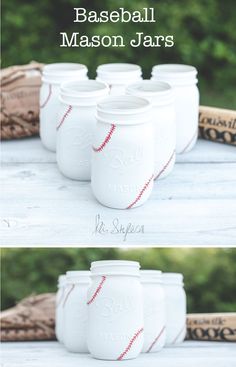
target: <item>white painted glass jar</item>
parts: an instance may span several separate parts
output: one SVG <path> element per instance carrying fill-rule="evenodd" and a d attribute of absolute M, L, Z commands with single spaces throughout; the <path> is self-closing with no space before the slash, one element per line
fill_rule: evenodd
<path fill-rule="evenodd" d="M 144 342 L 142 352 L 147 353 L 153 352 L 157 352 L 161 350 L 165 344 L 166 334 L 166 316 L 165 293 L 163 288 L 162 281 L 161 271 L 149 270 L 141 270 L 141 281 L 143 288 L 144 316 Z"/>
<path fill-rule="evenodd" d="M 83 80 L 87 79 L 87 68 L 85 65 L 74 63 L 56 63 L 52 64 L 45 65 L 43 69 L 42 80 L 42 85 L 40 91 L 40 134 L 41 140 L 44 146 L 48 149 L 52 151 L 56 151 L 56 131 L 57 117 L 59 106 L 59 95 L 60 83 L 71 80 Z"/>
<path fill-rule="evenodd" d="M 151 193 L 153 185 L 154 169 L 154 151 L 153 128 L 150 118 L 151 106 L 148 101 L 138 97 L 130 96 L 120 96 L 116 97 L 108 97 L 98 104 L 97 113 L 97 124 L 93 146 L 92 159 L 92 171 L 91 180 L 93 193 L 99 202 L 106 206 L 121 209 L 129 209 L 141 205 L 147 200 Z"/>
<path fill-rule="evenodd" d="M 94 135 L 96 123 L 96 107 L 98 102 L 109 94 L 108 86 L 104 83 L 93 80 L 87 80 L 85 81 L 78 81 L 62 83 L 60 91 L 60 105 L 57 129 L 57 152 L 56 152 L 58 168 L 64 175 L 72 179 L 79 180 L 91 180 L 91 161 L 92 143 Z"/>
<path fill-rule="evenodd" d="M 163 273 L 162 277 L 166 300 L 166 345 L 170 346 L 181 343 L 184 339 L 186 334 L 186 295 L 183 286 L 183 275 L 178 273 Z"/>
<path fill-rule="evenodd" d="M 139 263 L 131 261 L 98 261 L 91 264 L 92 285 L 89 289 L 87 301 L 88 307 L 88 336 L 87 340 L 88 348 L 94 358 L 107 360 L 123 360 L 136 358 L 142 350 L 143 342 L 143 308 L 142 287 L 140 282 Z"/>
<path fill-rule="evenodd" d="M 177 153 L 184 153 L 190 151 L 194 146 L 197 140 L 198 132 L 199 97 L 199 92 L 197 86 L 197 71 L 195 67 L 187 65 L 174 64 L 155 65 L 152 70 L 152 79 L 166 82 L 172 86 L 175 100 L 176 122 L 177 131 L 176 150 Z"/>
<path fill-rule="evenodd" d="M 60 275 L 58 279 L 58 283 L 57 285 L 58 289 L 56 295 L 56 302 L 55 321 L 55 332 L 57 340 L 62 343 L 63 341 L 63 303 L 65 288 L 66 279 L 66 275 Z"/>
<path fill-rule="evenodd" d="M 152 105 L 152 120 L 154 131 L 155 164 L 154 179 L 160 179 L 166 177 L 173 169 L 175 161 L 176 135 L 175 110 L 174 107 L 174 98 L 172 90 L 168 83 L 148 80 L 143 80 L 127 87 L 126 92 L 127 94 L 147 99 Z"/>
<path fill-rule="evenodd" d="M 68 271 L 66 274 L 66 293 L 64 301 L 64 344 L 67 350 L 71 352 L 84 353 L 88 352 L 86 339 L 87 325 L 88 320 L 87 297 L 87 292 L 90 285 L 90 271 Z"/>
<path fill-rule="evenodd" d="M 97 67 L 97 79 L 104 82 L 108 84 L 110 88 L 110 94 L 114 96 L 123 95 L 125 94 L 125 90 L 126 86 L 142 79 L 142 72 L 141 67 L 135 64 L 123 63 L 112 63 L 108 64 L 103 64 Z"/>

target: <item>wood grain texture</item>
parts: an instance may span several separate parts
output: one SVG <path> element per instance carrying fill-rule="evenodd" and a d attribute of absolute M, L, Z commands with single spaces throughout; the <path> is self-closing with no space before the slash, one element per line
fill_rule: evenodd
<path fill-rule="evenodd" d="M 90 183 L 69 180 L 61 175 L 55 163 L 55 154 L 42 148 L 39 139 L 34 138 L 29 140 L 4 142 L 2 146 L 2 152 L 1 229 L 0 235 L 3 246 L 63 246 L 67 245 L 76 246 L 107 246 L 147 245 L 172 246 L 236 246 L 236 151 L 235 147 L 204 141 L 199 141 L 195 149 L 190 153 L 180 156 L 172 174 L 168 177 L 155 183 L 151 198 L 144 206 L 128 210 L 116 210 L 103 207 L 94 198 L 91 191 Z M 144 233 L 118 233 L 113 225 L 119 222 L 122 232 L 126 231 L 130 222 L 137 229 L 144 225 Z M 104 233 L 95 233 L 95 221 L 98 214 L 105 225 Z"/>
<path fill-rule="evenodd" d="M 236 363 L 236 351 L 234 343 L 214 342 L 196 342 L 186 341 L 180 346 L 172 348 L 165 348 L 158 353 L 142 354 L 136 359 L 122 362 L 122 367 L 143 367 L 147 366 L 152 367 L 197 367 L 201 366 L 214 367 L 234 367 Z M 72 367 L 76 367 L 80 366 L 87 367 L 103 367 L 105 366 L 120 367 L 121 362 L 95 360 L 90 355 L 82 354 L 68 353 L 58 342 L 22 342 L 20 343 L 4 343 L 2 346 L 2 367 L 51 367 L 49 366 L 63 367 L 67 366 Z"/>

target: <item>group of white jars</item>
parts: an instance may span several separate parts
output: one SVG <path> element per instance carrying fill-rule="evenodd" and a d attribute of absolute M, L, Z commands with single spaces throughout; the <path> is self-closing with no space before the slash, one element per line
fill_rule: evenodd
<path fill-rule="evenodd" d="M 183 285 L 183 275 L 178 273 L 163 273 L 157 270 L 140 270 L 139 262 L 115 260 L 117 261 L 100 261 L 92 262 L 90 271 L 69 271 L 64 275 L 59 276 L 58 289 L 56 300 L 56 336 L 69 352 L 82 353 L 90 353 L 94 358 L 108 360 L 122 360 L 135 358 L 141 353 L 159 352 L 163 347 L 177 345 L 184 340 L 186 332 L 186 297 Z"/>
<path fill-rule="evenodd" d="M 87 80 L 87 67 L 80 64 L 66 63 L 45 65 L 43 73 L 40 97 L 40 134 L 43 145 L 56 153 L 59 170 L 67 177 L 75 180 L 90 181 L 94 195 L 99 202 L 106 206 L 119 209 L 128 209 L 142 205 L 147 200 L 151 193 L 154 181 L 165 177 L 172 171 L 175 161 L 175 154 L 187 152 L 192 149 L 197 140 L 198 130 L 198 118 L 199 96 L 197 85 L 197 71 L 194 67 L 186 65 L 158 65 L 153 67 L 151 80 L 142 80 L 142 71 L 138 65 L 128 64 L 105 64 L 98 67 L 96 80 Z"/>

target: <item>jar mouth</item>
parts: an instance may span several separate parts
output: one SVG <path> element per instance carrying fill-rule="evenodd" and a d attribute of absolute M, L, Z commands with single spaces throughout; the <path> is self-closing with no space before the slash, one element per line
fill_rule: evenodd
<path fill-rule="evenodd" d="M 51 63 L 53 64 L 48 64 L 43 67 L 43 73 L 54 74 L 68 73 L 73 72 L 77 70 L 86 70 L 87 72 L 87 68 L 85 65 L 77 63 Z"/>
<path fill-rule="evenodd" d="M 156 80 L 164 81 L 174 85 L 182 84 L 180 85 L 189 84 L 196 84 L 197 82 L 197 70 L 194 66 L 182 64 L 161 64 L 159 65 L 155 65 L 152 69 L 152 77 L 157 79 Z"/>
<path fill-rule="evenodd" d="M 162 283 L 162 271 L 158 270 L 150 270 L 142 269 L 141 271 L 140 269 L 141 281 L 142 282 L 147 283 L 151 282 L 152 283 Z"/>
<path fill-rule="evenodd" d="M 60 89 L 62 93 L 64 93 L 69 96 L 76 96 L 80 97 L 80 96 L 84 97 L 88 96 L 92 94 L 93 95 L 99 94 L 99 92 L 109 91 L 109 88 L 107 84 L 94 80 L 80 80 L 78 81 L 73 81 L 63 82 L 61 85 Z"/>
<path fill-rule="evenodd" d="M 98 104 L 97 109 L 98 112 L 104 112 L 113 114 L 113 113 L 121 115 L 127 115 L 139 112 L 145 112 L 151 109 L 151 105 L 146 99 L 138 97 L 130 96 L 118 96 L 116 97 L 108 97 L 103 100 Z"/>
<path fill-rule="evenodd" d="M 115 73 L 119 74 L 122 73 L 128 73 L 132 72 L 139 73 L 141 76 L 141 68 L 140 66 L 136 64 L 126 63 L 106 63 L 108 64 L 103 64 L 98 66 L 97 71 L 97 73 L 101 73 L 100 72 L 109 74 L 112 73 L 112 74 Z"/>
<path fill-rule="evenodd" d="M 91 271 L 67 271 L 66 274 L 66 279 L 69 279 L 71 277 L 89 277 L 91 275 L 90 272 Z"/>
<path fill-rule="evenodd" d="M 183 285 L 183 274 L 179 273 L 162 273 L 162 279 L 164 284 L 178 284 Z"/>
<path fill-rule="evenodd" d="M 140 266 L 139 262 L 134 261 L 120 260 L 106 260 L 102 261 L 96 261 L 91 263 L 91 269 L 92 277 L 99 275 L 121 275 L 136 276 L 140 276 L 139 270 Z"/>
<path fill-rule="evenodd" d="M 142 70 L 140 66 L 135 64 L 123 63 L 112 63 L 108 64 L 103 64 L 97 67 L 97 79 L 106 81 L 107 82 L 113 84 L 120 85 L 127 84 L 131 81 L 134 81 L 141 78 L 142 74 Z"/>
<path fill-rule="evenodd" d="M 82 64 L 76 63 L 56 63 L 52 64 L 48 64 L 44 66 L 42 74 L 42 81 L 54 84 L 59 84 L 64 81 L 68 78 L 72 79 L 73 77 L 73 80 L 80 77 L 80 78 L 87 79 L 87 74 L 88 70 L 86 66 Z"/>

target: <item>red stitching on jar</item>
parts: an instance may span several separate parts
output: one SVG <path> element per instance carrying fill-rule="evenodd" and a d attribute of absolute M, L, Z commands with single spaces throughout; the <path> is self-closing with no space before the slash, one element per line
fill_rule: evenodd
<path fill-rule="evenodd" d="M 150 346 L 147 350 L 147 353 L 149 353 L 159 339 L 160 337 L 163 333 L 165 329 L 165 325 L 161 330 L 160 332 L 154 340 Z"/>
<path fill-rule="evenodd" d="M 63 303 L 63 306 L 64 308 L 67 301 L 69 296 L 73 290 L 75 286 L 75 284 L 72 284 L 72 286 L 70 290 L 68 292 Z"/>
<path fill-rule="evenodd" d="M 155 177 L 154 180 L 158 179 L 167 168 L 170 163 L 172 160 L 174 156 L 175 152 L 175 150 L 174 150 L 171 156 L 167 162 L 160 171 Z"/>
<path fill-rule="evenodd" d="M 185 147 L 179 154 L 181 154 L 185 152 L 195 138 L 198 133 L 198 128 L 197 130 L 194 134 L 191 139 Z"/>
<path fill-rule="evenodd" d="M 174 339 L 172 343 L 170 344 L 175 344 L 179 337 L 182 333 L 186 327 L 185 323 L 184 325 L 181 329 L 180 331 Z"/>
<path fill-rule="evenodd" d="M 59 124 L 56 129 L 58 130 L 64 122 L 66 118 L 67 118 L 70 113 L 72 109 L 72 107 L 70 104 L 68 108 L 66 111 L 62 117 L 62 118 Z"/>
<path fill-rule="evenodd" d="M 118 361 L 119 359 L 119 361 L 123 359 L 126 354 L 130 351 L 133 344 L 141 333 L 142 333 L 144 329 L 142 328 L 138 330 L 134 335 L 130 341 L 128 345 L 124 351 L 117 359 Z"/>
<path fill-rule="evenodd" d="M 108 143 L 110 140 L 113 134 L 116 127 L 116 126 L 117 125 L 113 124 L 112 123 L 111 128 L 104 140 L 100 146 L 96 148 L 97 147 L 93 147 L 93 151 L 96 152 L 101 152 Z"/>
<path fill-rule="evenodd" d="M 150 184 L 152 181 L 154 177 L 154 175 L 152 175 L 148 181 L 147 181 L 137 197 L 126 209 L 129 209 L 133 207 L 142 197 L 142 196 L 147 189 Z"/>
<path fill-rule="evenodd" d="M 46 99 L 42 105 L 40 105 L 40 108 L 44 108 L 48 102 L 51 96 L 52 92 L 52 87 L 50 83 L 49 86 L 49 91 L 48 95 Z"/>
<path fill-rule="evenodd" d="M 102 276 L 102 279 L 94 293 L 91 298 L 87 303 L 89 305 L 93 302 L 101 290 L 102 287 L 106 279 L 106 276 Z"/>

